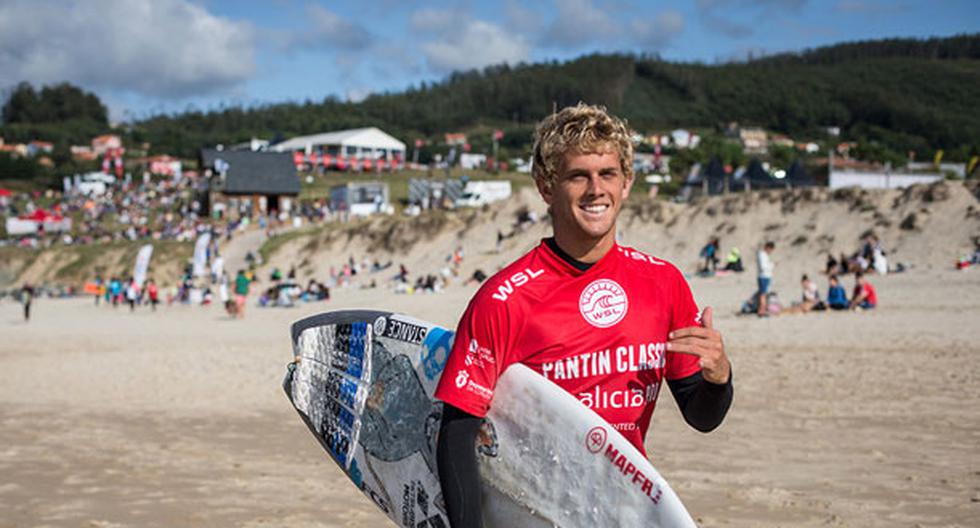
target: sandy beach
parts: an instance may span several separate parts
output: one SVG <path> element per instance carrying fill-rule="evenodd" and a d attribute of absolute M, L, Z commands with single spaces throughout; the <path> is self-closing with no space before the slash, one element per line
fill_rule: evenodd
<path fill-rule="evenodd" d="M 765 527 L 796 526 L 980 526 L 980 269 L 952 270 L 952 258 L 969 248 L 978 228 L 977 187 L 943 184 L 886 192 L 811 190 L 711 198 L 686 205 L 644 201 L 627 207 L 619 222 L 626 243 L 694 271 L 699 247 L 711 235 L 722 235 L 722 253 L 735 244 L 743 248 L 746 273 L 689 280 L 699 306 L 713 306 L 734 367 L 735 402 L 724 424 L 712 434 L 702 435 L 684 424 L 668 391 L 662 392 L 647 441 L 648 453 L 702 526 Z M 390 524 L 349 482 L 307 431 L 279 387 L 292 351 L 287 332 L 292 321 L 318 312 L 348 308 L 388 309 L 453 327 L 477 286 L 461 284 L 476 268 L 492 273 L 530 248 L 551 231 L 546 221 L 518 230 L 496 249 L 497 230 L 508 231 L 520 210 L 547 213 L 536 195 L 527 189 L 511 201 L 485 210 L 409 220 L 383 219 L 336 229 L 308 230 L 287 241 L 257 273 L 266 281 L 272 268 L 297 267 L 300 284 L 354 258 L 394 262 L 392 268 L 333 291 L 332 300 L 286 308 L 254 307 L 262 282 L 254 287 L 245 320 L 230 320 L 218 306 L 163 306 L 159 310 L 95 307 L 91 298 L 36 301 L 29 324 L 22 321 L 21 306 L 8 299 L 0 302 L 0 528 L 42 527 L 207 526 L 370 527 Z M 907 272 L 871 277 L 880 299 L 879 309 L 857 313 L 818 313 L 762 318 L 735 315 L 755 286 L 754 248 L 763 238 L 777 242 L 775 287 L 784 303 L 798 299 L 800 273 L 811 273 L 825 295 L 827 278 L 819 274 L 826 252 L 854 251 L 866 231 L 873 230 L 886 242 L 890 260 L 911 266 Z M 457 279 L 439 294 L 391 294 L 389 278 L 403 262 L 414 276 L 438 272 L 457 246 L 466 252 Z M 37 263 L 23 273 L 34 281 L 45 275 Z M 233 244 L 262 242 L 249 234 Z M 377 278 L 377 289 L 358 288 Z"/>
<path fill-rule="evenodd" d="M 340 289 L 331 301 L 292 308 L 250 309 L 244 321 L 230 321 L 218 307 L 172 306 L 157 311 L 95 308 L 90 299 L 38 301 L 29 325 L 22 322 L 19 304 L 0 303 L 0 476 L 0 527 L 224 526 L 386 526 L 387 521 L 336 469 L 291 409 L 279 386 L 290 351 L 287 326 L 299 317 L 330 309 L 370 307 L 400 311 L 452 326 L 476 287 L 456 286 L 436 296 L 392 295 L 380 290 Z M 723 427 L 709 435 L 698 434 L 683 423 L 667 390 L 663 392 L 647 443 L 652 458 L 702 526 L 976 526 L 980 513 L 980 362 L 980 272 L 923 270 L 874 279 L 884 306 L 872 312 L 811 314 L 764 319 L 737 317 L 733 313 L 754 280 L 753 274 L 690 280 L 699 304 L 718 307 L 717 325 L 725 334 L 735 373 L 737 399 Z"/>

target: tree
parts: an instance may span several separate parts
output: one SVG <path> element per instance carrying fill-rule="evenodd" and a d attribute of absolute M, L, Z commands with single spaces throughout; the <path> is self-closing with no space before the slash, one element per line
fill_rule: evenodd
<path fill-rule="evenodd" d="M 38 94 L 29 83 L 22 82 L 14 90 L 3 107 L 3 123 L 8 124 L 40 124 L 63 123 L 74 120 L 90 121 L 103 125 L 108 125 L 108 110 L 95 94 L 87 92 L 66 82 L 52 86 L 44 86 Z"/>

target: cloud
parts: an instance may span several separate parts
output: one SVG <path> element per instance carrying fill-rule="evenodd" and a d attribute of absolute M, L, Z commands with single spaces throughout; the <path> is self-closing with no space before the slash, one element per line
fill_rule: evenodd
<path fill-rule="evenodd" d="M 910 5 L 904 2 L 882 2 L 871 0 L 840 0 L 834 7 L 835 11 L 845 13 L 882 14 L 900 12 L 909 10 Z"/>
<path fill-rule="evenodd" d="M 491 64 L 512 63 L 528 60 L 530 50 L 530 46 L 524 37 L 485 21 L 474 19 L 464 12 L 453 10 L 422 9 L 412 14 L 409 25 L 418 35 L 428 39 L 420 43 L 419 47 L 430 70 L 443 74 L 457 70 L 480 68 Z"/>
<path fill-rule="evenodd" d="M 545 33 L 542 45 L 565 48 L 576 48 L 596 42 L 602 42 L 620 35 L 620 28 L 609 16 L 606 12 L 595 7 L 590 0 L 556 0 L 556 16 Z"/>
<path fill-rule="evenodd" d="M 360 25 L 349 21 L 319 5 L 312 4 L 307 7 L 308 18 L 306 22 L 313 28 L 299 35 L 293 44 L 309 48 L 316 48 L 337 49 L 349 51 L 358 51 L 366 49 L 371 46 L 373 39 L 372 35 L 367 29 Z"/>
<path fill-rule="evenodd" d="M 655 16 L 652 20 L 642 19 L 635 19 L 630 23 L 631 37 L 637 45 L 646 50 L 660 50 L 664 48 L 677 36 L 684 30 L 685 24 L 683 15 L 676 11 L 666 11 Z"/>
<path fill-rule="evenodd" d="M 89 87 L 127 91 L 147 96 L 174 98 L 223 92 L 240 85 L 255 74 L 255 31 L 249 24 L 218 17 L 185 0 L 91 0 L 83 2 L 70 2 L 63 0 L 13 0 L 0 4 L 0 71 L 5 81 L 13 83 L 23 80 L 41 84 L 66 81 Z"/>
<path fill-rule="evenodd" d="M 707 27 L 731 38 L 739 39 L 754 35 L 756 26 L 775 15 L 786 13 L 800 12 L 806 5 L 809 0 L 697 0 L 696 4 L 700 18 Z"/>
<path fill-rule="evenodd" d="M 410 28 L 419 33 L 434 33 L 443 34 L 452 33 L 460 24 L 471 22 L 472 18 L 470 14 L 459 6 L 445 9 L 427 8 L 420 9 L 412 13 L 409 19 Z"/>
<path fill-rule="evenodd" d="M 506 27 L 522 35 L 536 35 L 544 32 L 545 28 L 542 17 L 537 14 L 517 0 L 509 0 L 504 4 L 503 11 L 503 15 Z"/>

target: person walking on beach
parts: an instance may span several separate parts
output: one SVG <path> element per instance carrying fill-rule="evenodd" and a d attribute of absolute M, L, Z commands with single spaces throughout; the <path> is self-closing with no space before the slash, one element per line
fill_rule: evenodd
<path fill-rule="evenodd" d="M 159 291 L 158 287 L 155 282 L 151 277 L 147 282 L 146 287 L 146 292 L 150 306 L 151 306 L 151 310 L 155 312 L 156 308 L 159 303 Z"/>
<path fill-rule="evenodd" d="M 244 270 L 239 269 L 236 276 L 234 289 L 235 293 L 235 316 L 239 318 L 243 318 L 251 281 L 246 276 Z"/>
<path fill-rule="evenodd" d="M 125 295 L 126 301 L 129 305 L 131 314 L 134 311 L 139 299 L 140 293 L 140 289 L 134 278 L 126 278 Z"/>
<path fill-rule="evenodd" d="M 775 243 L 768 240 L 757 253 L 757 258 L 758 274 L 757 279 L 758 313 L 759 317 L 768 315 L 768 295 L 772 280 L 774 265 L 771 259 L 771 254 L 775 247 Z"/>
<path fill-rule="evenodd" d="M 101 275 L 97 275 L 94 283 L 95 285 L 95 289 L 94 302 L 97 308 L 100 304 L 100 298 L 104 295 L 105 287 L 103 279 Z"/>
<path fill-rule="evenodd" d="M 111 301 L 113 308 L 117 307 L 121 299 L 122 285 L 120 281 L 117 277 L 112 277 L 109 288 L 110 293 L 111 297 Z"/>
<path fill-rule="evenodd" d="M 20 294 L 20 300 L 23 305 L 24 321 L 29 323 L 31 306 L 35 293 L 34 289 L 30 283 L 25 283 L 22 288 Z"/>
<path fill-rule="evenodd" d="M 722 423 L 732 400 L 731 368 L 720 332 L 714 328 L 711 307 L 700 313 L 685 278 L 672 264 L 616 242 L 616 220 L 633 182 L 633 149 L 627 125 L 599 107 L 580 104 L 551 115 L 539 124 L 535 134 L 533 176 L 539 193 L 549 207 L 554 235 L 486 281 L 471 301 L 457 327 L 456 339 L 434 396 L 445 402 L 437 448 L 438 470 L 450 523 L 453 528 L 482 526 L 479 472 L 473 447 L 482 420 L 491 406 L 498 375 L 514 362 L 523 364 L 560 386 L 601 416 L 644 454 L 644 441 L 661 384 L 666 381 L 688 424 L 706 433 Z M 643 351 L 635 361 L 612 361 L 610 369 L 566 371 L 568 363 L 589 364 L 590 357 L 630 348 Z M 597 391 L 611 396 L 596 402 L 590 396 Z M 621 398 L 630 405 L 609 404 Z"/>

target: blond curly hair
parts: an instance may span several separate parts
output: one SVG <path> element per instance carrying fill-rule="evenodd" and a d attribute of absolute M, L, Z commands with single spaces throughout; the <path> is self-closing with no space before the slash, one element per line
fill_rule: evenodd
<path fill-rule="evenodd" d="M 607 113 L 605 107 L 585 104 L 581 102 L 575 106 L 570 106 L 543 119 L 536 128 L 534 138 L 532 175 L 538 183 L 550 186 L 556 181 L 566 154 L 572 152 L 591 154 L 595 153 L 618 152 L 621 169 L 628 181 L 633 179 L 633 146 L 630 132 L 625 121 Z"/>

